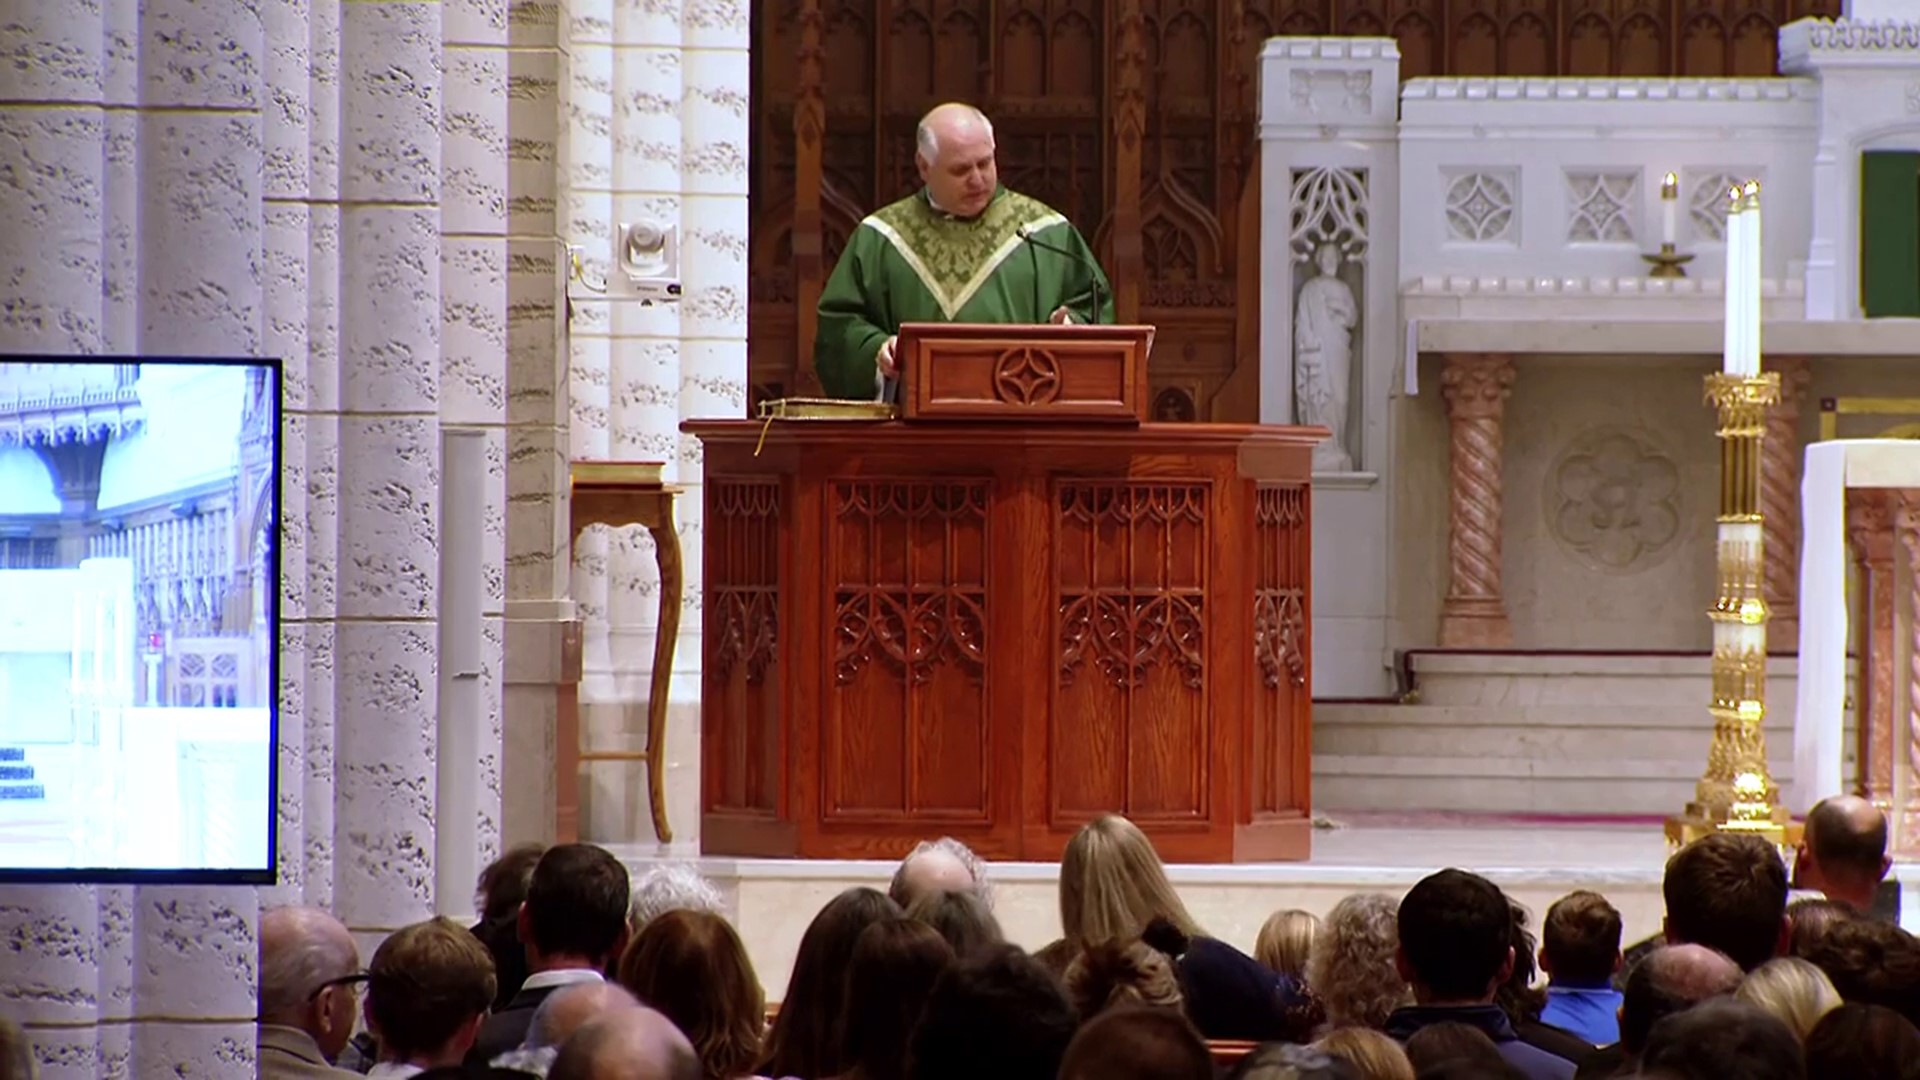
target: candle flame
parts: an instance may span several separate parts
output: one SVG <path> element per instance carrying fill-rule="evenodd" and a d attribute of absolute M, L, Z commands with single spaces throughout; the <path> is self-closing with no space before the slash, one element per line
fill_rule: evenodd
<path fill-rule="evenodd" d="M 1757 197 L 1760 191 L 1760 183 L 1756 180 L 1750 180 L 1745 183 L 1744 191 L 1747 196 L 1753 197 Z"/>
<path fill-rule="evenodd" d="M 1672 199 L 1677 197 L 1678 179 L 1676 172 L 1668 171 L 1663 177 L 1661 189 L 1662 199 Z"/>

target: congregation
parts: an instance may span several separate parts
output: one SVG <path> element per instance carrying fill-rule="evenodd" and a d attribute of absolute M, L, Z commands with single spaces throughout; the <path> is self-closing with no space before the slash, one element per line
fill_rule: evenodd
<path fill-rule="evenodd" d="M 770 1005 L 717 889 L 688 864 L 659 864 L 635 880 L 612 854 L 588 843 L 511 850 L 480 876 L 476 926 L 434 918 L 391 934 L 363 968 L 348 929 L 323 910 L 282 907 L 262 916 L 258 1071 L 269 1080 L 479 1076 L 609 1080 L 1053 1080 L 1558 1080 L 1642 1077 L 1664 1080 L 1904 1080 L 1920 1072 L 1920 942 L 1873 912 L 1873 895 L 1888 871 L 1886 818 L 1867 801 L 1836 797 L 1815 808 L 1792 866 L 1763 838 L 1721 831 L 1677 851 L 1664 870 L 1664 936 L 1622 953 L 1622 917 L 1599 893 L 1576 891 L 1550 906 L 1535 935 L 1527 912 L 1482 875 L 1454 868 L 1432 873 L 1400 897 L 1368 892 L 1343 898 L 1324 917 L 1282 909 L 1262 927 L 1252 956 L 1210 935 L 1192 919 L 1145 834 L 1116 815 L 1089 822 L 1068 845 L 1060 871 L 1061 940 L 1031 953 L 1001 938 L 987 866 L 957 840 L 923 842 L 900 865 L 888 889 L 850 888 L 828 903 L 805 930 L 785 993 Z M 1791 888 L 1823 894 L 1789 902 Z"/>

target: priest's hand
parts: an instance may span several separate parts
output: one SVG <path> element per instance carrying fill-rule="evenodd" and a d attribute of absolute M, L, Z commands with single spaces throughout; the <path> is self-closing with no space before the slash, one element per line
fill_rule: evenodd
<path fill-rule="evenodd" d="M 1056 325 L 1062 325 L 1071 324 L 1073 321 L 1070 309 L 1063 305 L 1054 310 L 1049 318 L 1049 322 Z"/>
<path fill-rule="evenodd" d="M 880 347 L 876 355 L 876 365 L 881 373 L 888 378 L 893 378 L 897 376 L 897 368 L 895 357 L 897 335 L 887 338 Z"/>

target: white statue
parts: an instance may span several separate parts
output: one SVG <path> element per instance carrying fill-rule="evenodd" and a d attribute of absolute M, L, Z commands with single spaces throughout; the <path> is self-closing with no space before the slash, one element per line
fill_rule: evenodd
<path fill-rule="evenodd" d="M 1350 472 L 1354 466 L 1345 439 L 1352 366 L 1352 330 L 1357 321 L 1357 304 L 1351 288 L 1337 277 L 1342 255 L 1335 243 L 1322 242 L 1314 249 L 1314 262 L 1320 274 L 1307 281 L 1300 290 L 1294 319 L 1296 413 L 1300 424 L 1324 426 L 1332 432 L 1330 439 L 1316 447 L 1313 467 L 1316 472 Z"/>

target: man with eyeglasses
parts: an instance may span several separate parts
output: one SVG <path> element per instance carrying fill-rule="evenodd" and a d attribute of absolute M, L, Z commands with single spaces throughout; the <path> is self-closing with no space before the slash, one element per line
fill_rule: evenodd
<path fill-rule="evenodd" d="M 345 926 L 328 913 L 314 908 L 284 907 L 265 912 L 259 929 L 259 1015 L 257 1042 L 259 1076 L 265 1080 L 346 1080 L 359 1075 L 332 1066 L 351 1036 L 358 1013 L 358 989 L 365 981 L 356 947 Z"/>

